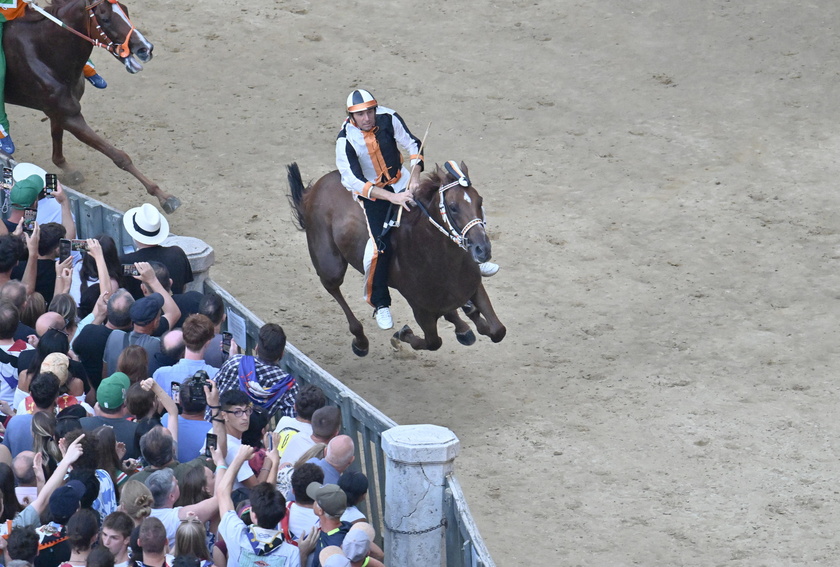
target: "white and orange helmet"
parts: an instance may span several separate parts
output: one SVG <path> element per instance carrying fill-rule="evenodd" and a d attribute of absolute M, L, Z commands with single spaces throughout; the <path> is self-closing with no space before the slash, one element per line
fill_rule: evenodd
<path fill-rule="evenodd" d="M 350 113 L 359 112 L 377 106 L 377 102 L 373 96 L 368 90 L 358 89 L 350 93 L 347 98 L 347 112 Z"/>

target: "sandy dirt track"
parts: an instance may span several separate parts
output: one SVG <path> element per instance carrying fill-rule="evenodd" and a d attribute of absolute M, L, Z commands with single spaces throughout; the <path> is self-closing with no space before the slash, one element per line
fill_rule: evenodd
<path fill-rule="evenodd" d="M 838 454 L 836 317 L 838 310 L 838 71 L 838 4 L 822 0 L 795 6 L 779 0 L 752 1 L 458 2 L 244 2 L 151 0 L 129 4 L 135 22 L 155 44 L 155 58 L 139 76 L 130 76 L 103 52 L 94 56 L 111 87 L 85 93 L 85 115 L 95 128 L 131 154 L 142 170 L 184 201 L 172 220 L 174 232 L 201 237 L 217 250 L 213 277 L 265 319 L 282 323 L 293 343 L 399 423 L 435 423 L 453 428 L 463 443 L 457 471 L 497 565 L 528 563 L 543 565 L 751 565 L 838 564 Z M 371 355 L 356 359 L 339 309 L 319 285 L 285 199 L 285 165 L 296 160 L 308 180 L 329 172 L 344 99 L 355 86 L 369 88 L 383 105 L 398 109 L 419 137 L 429 121 L 428 161 L 464 160 L 486 204 L 499 274 L 485 283 L 509 335 L 501 344 L 458 345 L 449 326 L 442 323 L 444 344 L 438 353 L 393 353 L 360 299 L 361 277 L 350 275 L 344 289 L 371 334 Z M 88 177 L 81 190 L 124 209 L 146 200 L 140 184 L 79 144 L 67 142 L 68 155 Z M 49 161 L 49 129 L 34 112 L 10 106 L 19 160 Z M 407 305 L 397 302 L 394 309 L 398 326 L 411 320 Z"/>

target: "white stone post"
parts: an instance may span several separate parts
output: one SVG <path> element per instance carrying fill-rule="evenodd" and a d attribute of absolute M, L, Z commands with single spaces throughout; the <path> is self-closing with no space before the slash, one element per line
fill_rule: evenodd
<path fill-rule="evenodd" d="M 454 470 L 454 460 L 460 452 L 460 442 L 453 432 L 446 428 L 433 425 L 409 425 L 393 427 L 382 434 L 382 446 L 386 459 L 385 514 L 385 564 L 403 567 L 434 567 L 444 565 L 445 528 L 442 524 L 445 515 L 444 504 L 445 476 Z"/>
<path fill-rule="evenodd" d="M 204 241 L 194 237 L 171 235 L 161 244 L 164 246 L 178 246 L 182 248 L 187 255 L 190 263 L 194 278 L 193 282 L 187 284 L 185 291 L 195 290 L 204 293 L 204 283 L 209 277 L 209 271 L 215 260 L 213 248 Z"/>

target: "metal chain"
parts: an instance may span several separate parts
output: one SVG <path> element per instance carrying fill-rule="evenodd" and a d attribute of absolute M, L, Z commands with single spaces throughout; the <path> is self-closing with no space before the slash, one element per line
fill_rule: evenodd
<path fill-rule="evenodd" d="M 440 523 L 431 527 L 421 530 L 411 530 L 405 531 L 396 529 L 391 527 L 383 520 L 384 525 L 387 530 L 393 533 L 408 535 L 418 535 L 431 532 L 441 527 L 447 527 L 447 522 L 445 518 L 443 518 Z"/>

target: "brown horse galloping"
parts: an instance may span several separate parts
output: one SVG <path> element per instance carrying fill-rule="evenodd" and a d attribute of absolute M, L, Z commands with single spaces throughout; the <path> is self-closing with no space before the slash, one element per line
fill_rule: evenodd
<path fill-rule="evenodd" d="M 471 301 L 475 308 L 468 314 L 479 332 L 498 342 L 504 338 L 506 330 L 497 317 L 482 283 L 478 263 L 490 260 L 491 246 L 482 221 L 482 197 L 467 181 L 465 186 L 447 172 L 437 168 L 434 172 L 425 176 L 414 196 L 417 206 L 403 215 L 400 228 L 393 229 L 390 239 L 392 254 L 388 283 L 403 295 L 411 307 L 425 337 L 417 337 L 407 325 L 393 336 L 408 343 L 415 349 L 437 350 L 443 343 L 437 332 L 437 321 L 442 316 L 454 324 L 459 342 L 468 345 L 474 343 L 475 337 L 468 324 L 459 317 L 457 309 Z M 288 166 L 288 179 L 291 190 L 290 198 L 299 230 L 305 230 L 311 259 L 322 284 L 343 309 L 354 337 L 352 347 L 355 355 L 367 355 L 369 344 L 361 324 L 348 305 L 340 290 L 348 264 L 363 273 L 363 254 L 369 237 L 363 211 L 342 184 L 338 171 L 333 171 L 308 187 L 304 187 L 297 164 Z M 466 180 L 467 167 L 462 163 L 461 169 Z"/>
<path fill-rule="evenodd" d="M 127 9 L 115 0 L 57 0 L 45 10 L 86 38 L 81 37 L 38 14 L 28 11 L 27 15 L 6 23 L 3 44 L 7 61 L 5 96 L 7 102 L 43 111 L 50 120 L 53 145 L 52 160 L 67 176 L 69 184 L 83 182 L 83 175 L 69 165 L 63 153 L 63 131 L 68 131 L 81 141 L 109 157 L 119 167 L 134 175 L 152 196 L 156 196 L 166 213 L 172 213 L 181 203 L 177 198 L 164 192 L 158 185 L 144 176 L 133 164 L 129 156 L 106 141 L 89 127 L 81 113 L 80 99 L 84 91 L 83 68 L 93 49 L 93 42 L 109 45 L 108 49 L 133 74 L 143 69 L 141 63 L 152 59 L 153 46 L 130 22 Z"/>

